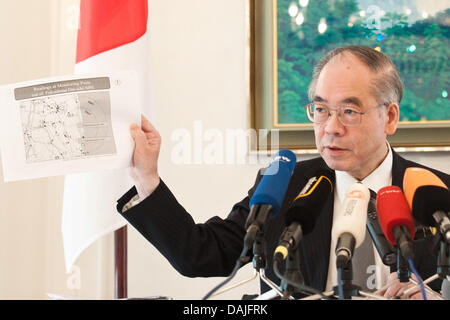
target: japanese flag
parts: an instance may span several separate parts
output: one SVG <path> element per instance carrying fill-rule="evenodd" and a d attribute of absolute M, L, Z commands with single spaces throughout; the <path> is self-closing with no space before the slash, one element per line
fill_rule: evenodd
<path fill-rule="evenodd" d="M 133 70 L 137 73 L 140 86 L 141 98 L 146 109 L 141 111 L 152 120 L 152 111 L 150 107 L 150 54 L 148 24 L 148 0 L 80 0 L 80 22 L 78 31 L 75 74 L 98 72 L 112 73 L 123 70 Z M 118 214 L 115 207 L 117 199 L 134 184 L 128 173 L 128 169 L 92 173 L 74 174 L 65 176 L 63 205 L 62 228 L 66 271 L 70 272 L 72 266 L 84 249 L 101 237 L 126 225 L 126 221 Z"/>

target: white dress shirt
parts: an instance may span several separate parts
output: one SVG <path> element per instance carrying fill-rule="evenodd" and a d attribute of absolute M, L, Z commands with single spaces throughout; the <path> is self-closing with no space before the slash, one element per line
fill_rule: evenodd
<path fill-rule="evenodd" d="M 383 187 L 392 185 L 392 172 L 393 158 L 391 149 L 388 143 L 388 154 L 381 164 L 371 174 L 361 181 L 361 183 L 373 191 L 377 192 Z M 342 213 L 342 206 L 348 190 L 357 180 L 345 171 L 336 171 L 336 177 L 334 197 L 333 228 Z M 385 285 L 391 269 L 383 263 L 374 245 L 372 244 L 374 252 L 376 266 L 373 271 L 374 282 L 376 286 L 375 290 L 380 288 Z M 326 291 L 332 290 L 333 287 L 337 285 L 336 254 L 335 255 L 336 239 L 331 239 L 330 256 Z"/>

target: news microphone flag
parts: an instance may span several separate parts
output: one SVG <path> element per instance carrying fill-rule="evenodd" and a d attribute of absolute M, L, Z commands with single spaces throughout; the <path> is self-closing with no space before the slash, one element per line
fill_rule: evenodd
<path fill-rule="evenodd" d="M 413 214 L 422 224 L 430 226 L 437 226 L 444 237 L 450 244 L 450 192 L 447 187 L 439 177 L 429 170 L 422 168 L 409 168 L 405 172 L 404 181 L 405 194 L 407 194 L 407 200 Z"/>
<path fill-rule="evenodd" d="M 274 157 L 274 159 L 271 163 L 265 170 L 262 178 L 249 202 L 249 206 L 253 208 L 253 205 L 271 205 L 273 209 L 271 216 L 272 218 L 276 216 L 280 208 L 292 174 L 296 165 L 296 156 L 290 149 L 280 149 Z"/>
<path fill-rule="evenodd" d="M 113 73 L 124 70 L 134 70 L 137 74 L 140 87 L 141 99 L 144 109 L 141 113 L 145 114 L 154 122 L 154 111 L 151 105 L 150 50 L 148 26 L 149 0 L 80 0 L 80 24 L 78 29 L 75 74 L 98 72 Z M 64 185 L 62 224 L 63 241 L 66 271 L 70 272 L 72 266 L 81 253 L 94 242 L 105 235 L 122 227 L 128 223 L 116 212 L 115 205 L 117 199 L 134 184 L 127 169 L 99 172 L 66 175 Z"/>
<path fill-rule="evenodd" d="M 326 202 L 327 197 L 333 192 L 333 176 L 331 171 L 321 171 L 309 179 L 307 183 L 293 201 L 286 213 L 285 222 L 286 226 L 280 238 L 279 243 L 274 253 L 274 259 L 285 260 L 290 251 L 297 247 L 299 242 L 303 236 L 308 234 L 313 231 L 317 218 Z"/>
<path fill-rule="evenodd" d="M 336 264 L 338 268 L 344 268 L 353 256 L 354 249 L 359 247 L 364 242 L 366 234 L 366 228 L 367 212 L 370 195 L 369 189 L 361 183 L 354 183 L 349 189 L 343 204 L 342 210 L 337 220 L 332 229 L 332 237 L 337 244 L 335 249 L 336 257 Z"/>
<path fill-rule="evenodd" d="M 292 174 L 296 165 L 296 157 L 294 153 L 286 148 L 278 151 L 270 165 L 265 169 L 262 177 L 258 185 L 249 202 L 250 211 L 245 224 L 246 232 L 244 239 L 244 246 L 248 248 L 252 247 L 258 234 L 262 231 L 268 219 L 276 217 L 281 206 Z"/>
<path fill-rule="evenodd" d="M 331 195 L 333 191 L 333 183 L 334 177 L 331 171 L 320 170 L 314 177 L 309 179 L 307 183 L 293 201 L 286 213 L 285 222 L 287 226 L 294 222 L 297 222 L 301 224 L 303 229 L 303 233 L 306 234 L 310 233 L 314 229 L 315 223 L 319 214 L 326 202 L 327 197 Z"/>
<path fill-rule="evenodd" d="M 380 225 L 388 240 L 392 245 L 397 245 L 393 229 L 400 226 L 405 226 L 408 231 L 412 239 L 414 239 L 415 231 L 415 225 L 410 209 L 403 191 L 397 186 L 388 186 L 380 189 L 377 195 L 377 208 Z"/>
<path fill-rule="evenodd" d="M 380 225 L 388 241 L 399 248 L 401 253 L 406 260 L 413 259 L 414 254 L 412 241 L 415 235 L 415 224 L 410 209 L 403 191 L 397 186 L 387 186 L 379 190 L 377 196 L 377 208 Z"/>

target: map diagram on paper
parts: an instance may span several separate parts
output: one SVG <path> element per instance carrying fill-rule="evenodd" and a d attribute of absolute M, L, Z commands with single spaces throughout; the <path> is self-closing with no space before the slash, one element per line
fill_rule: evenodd
<path fill-rule="evenodd" d="M 39 79 L 0 86 L 0 147 L 3 178 L 5 182 L 73 174 L 99 172 L 128 169 L 132 164 L 135 145 L 129 127 L 133 123 L 140 124 L 142 111 L 145 108 L 142 87 L 134 70 L 122 70 L 113 74 L 97 73 L 70 75 Z"/>
<path fill-rule="evenodd" d="M 111 122 L 111 110 L 109 92 L 105 91 L 93 92 L 71 93 L 60 95 L 53 95 L 20 101 L 20 114 L 22 125 L 26 162 L 31 163 L 53 160 L 72 160 L 89 157 L 116 154 L 116 149 Z"/>

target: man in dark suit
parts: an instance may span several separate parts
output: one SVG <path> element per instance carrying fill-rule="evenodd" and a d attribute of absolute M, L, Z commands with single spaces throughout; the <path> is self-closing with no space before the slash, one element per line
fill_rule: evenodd
<path fill-rule="evenodd" d="M 350 46 L 336 49 L 326 55 L 316 66 L 309 92 L 311 103 L 305 107 L 309 119 L 313 122 L 317 148 L 321 157 L 297 163 L 279 213 L 276 218 L 271 220 L 266 233 L 267 245 L 267 275 L 273 282 L 280 283 L 273 271 L 271 255 L 285 226 L 284 219 L 287 208 L 312 176 L 319 170 L 328 170 L 334 178 L 335 192 L 326 199 L 324 207 L 318 215 L 313 231 L 304 237 L 299 245 L 300 265 L 306 284 L 321 291 L 328 290 L 337 283 L 334 259 L 334 243 L 331 234 L 334 223 L 338 217 L 346 190 L 353 182 L 360 181 L 376 193 L 382 186 L 395 185 L 402 187 L 405 168 L 421 166 L 404 159 L 392 150 L 386 140 L 387 136 L 395 133 L 399 120 L 399 106 L 403 91 L 402 83 L 394 66 L 387 56 L 370 48 L 357 46 Z M 162 137 L 144 116 L 140 127 L 133 123 L 130 129 L 136 145 L 133 157 L 132 175 L 136 183 L 118 202 L 118 211 L 149 241 L 158 249 L 181 274 L 192 277 L 225 276 L 230 274 L 242 250 L 246 221 L 249 211 L 249 201 L 262 177 L 260 170 L 253 186 L 243 200 L 235 205 L 226 219 L 214 217 L 201 224 L 196 224 L 192 218 L 178 202 L 158 174 L 157 163 Z M 421 276 L 426 278 L 436 273 L 437 237 L 415 243 L 415 264 Z M 374 261 L 382 269 L 377 271 L 378 288 L 395 278 L 395 273 L 390 273 L 380 265 L 379 256 Z M 403 288 L 396 281 L 380 294 L 393 298 Z M 447 174 L 430 169 L 449 186 L 450 178 Z M 435 290 L 439 290 L 440 282 L 436 281 L 429 285 Z M 415 293 L 412 298 L 421 298 L 420 293 Z M 371 254 L 373 247 L 370 243 L 370 249 L 364 249 Z M 263 283 L 262 292 L 269 290 Z"/>

